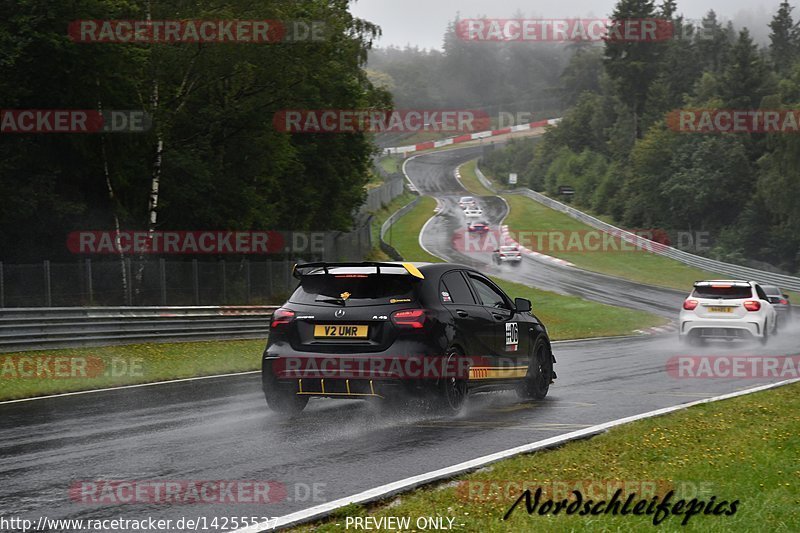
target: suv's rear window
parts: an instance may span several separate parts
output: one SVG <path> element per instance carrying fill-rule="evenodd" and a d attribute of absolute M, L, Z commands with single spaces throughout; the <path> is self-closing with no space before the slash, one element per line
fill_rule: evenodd
<path fill-rule="evenodd" d="M 290 302 L 303 304 L 340 305 L 336 300 L 341 300 L 343 293 L 350 293 L 346 301 L 346 306 L 361 306 L 390 304 L 392 300 L 402 299 L 411 300 L 415 299 L 414 292 L 415 278 L 409 275 L 341 274 L 328 275 L 318 274 L 311 274 L 303 277 L 299 286 L 291 297 Z"/>
<path fill-rule="evenodd" d="M 726 287 L 700 286 L 694 288 L 693 296 L 700 298 L 725 299 L 743 299 L 752 297 L 752 288 L 748 286 L 744 287 L 736 287 L 738 286 Z"/>

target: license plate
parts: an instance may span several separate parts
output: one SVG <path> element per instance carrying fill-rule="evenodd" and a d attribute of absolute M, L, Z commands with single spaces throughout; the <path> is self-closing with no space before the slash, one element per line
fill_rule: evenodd
<path fill-rule="evenodd" d="M 368 338 L 368 326 L 364 325 L 315 325 L 314 332 L 314 336 L 317 338 Z"/>
<path fill-rule="evenodd" d="M 734 309 L 730 307 L 709 307 L 709 311 L 712 312 L 727 313 L 731 313 Z"/>

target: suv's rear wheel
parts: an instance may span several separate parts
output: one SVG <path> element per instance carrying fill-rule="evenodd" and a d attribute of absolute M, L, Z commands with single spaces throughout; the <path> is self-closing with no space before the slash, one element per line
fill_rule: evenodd
<path fill-rule="evenodd" d="M 760 343 L 762 346 L 766 346 L 768 344 L 769 340 L 769 326 L 768 321 L 765 321 L 764 328 L 763 336 L 759 339 Z"/>
<path fill-rule="evenodd" d="M 551 352 L 547 343 L 543 337 L 538 337 L 535 342 L 531 351 L 530 359 L 527 374 L 522 384 L 518 387 L 517 392 L 520 397 L 524 398 L 541 400 L 545 398 L 549 390 L 550 384 L 553 378 L 553 360 Z"/>

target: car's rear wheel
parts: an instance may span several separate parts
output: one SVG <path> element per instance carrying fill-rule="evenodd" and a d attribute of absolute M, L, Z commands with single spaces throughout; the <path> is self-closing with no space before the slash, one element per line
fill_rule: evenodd
<path fill-rule="evenodd" d="M 308 396 L 297 395 L 293 390 L 277 387 L 264 390 L 265 396 L 268 407 L 274 412 L 283 416 L 293 416 L 302 412 L 306 406 L 309 400 Z"/>
<path fill-rule="evenodd" d="M 434 404 L 436 408 L 449 414 L 457 414 L 463 409 L 468 397 L 468 387 L 467 380 L 455 375 L 447 375 L 438 381 Z M 446 361 L 445 368 L 450 370 L 460 368 L 456 360 L 462 356 L 458 348 L 450 347 L 445 355 Z"/>
<path fill-rule="evenodd" d="M 759 339 L 759 341 L 762 346 L 766 346 L 768 344 L 769 340 L 769 325 L 765 320 L 763 336 Z"/>
<path fill-rule="evenodd" d="M 543 337 L 538 337 L 535 342 L 531 352 L 527 374 L 522 384 L 518 387 L 517 392 L 520 397 L 524 398 L 541 400 L 545 398 L 549 390 L 550 384 L 553 378 L 553 359 L 549 346 Z"/>

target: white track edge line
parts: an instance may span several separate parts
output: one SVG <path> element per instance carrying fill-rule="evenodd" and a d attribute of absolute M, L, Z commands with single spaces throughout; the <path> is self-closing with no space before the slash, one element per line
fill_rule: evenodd
<path fill-rule="evenodd" d="M 0 401 L 0 405 L 10 404 L 63 397 L 114 391 L 177 383 L 238 376 L 260 373 L 260 369 L 253 371 L 248 371 L 233 373 L 177 379 L 164 381 L 157 381 L 148 383 L 127 385 L 122 386 L 71 392 L 11 400 Z"/>
<path fill-rule="evenodd" d="M 229 533 L 256 533 L 283 528 L 317 519 L 324 518 L 337 509 L 352 504 L 360 504 L 372 502 L 440 479 L 449 478 L 513 456 L 553 447 L 571 441 L 586 438 L 604 432 L 608 429 L 632 422 L 659 416 L 686 409 L 690 407 L 737 397 L 775 388 L 793 383 L 800 382 L 800 378 L 787 380 L 664 408 L 607 422 L 558 436 L 513 448 L 464 462 L 448 467 L 383 485 L 363 492 L 283 516 L 271 521 L 233 530 Z"/>

